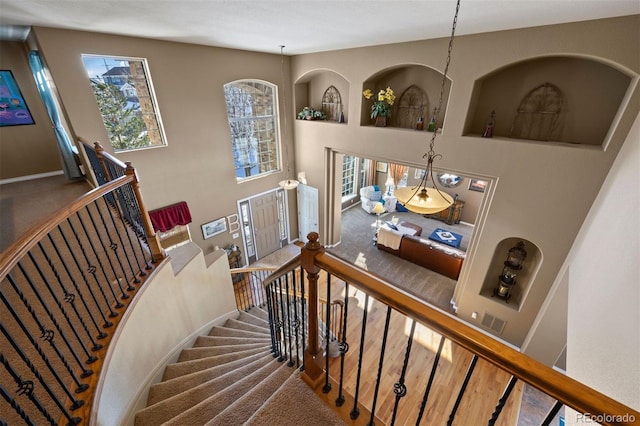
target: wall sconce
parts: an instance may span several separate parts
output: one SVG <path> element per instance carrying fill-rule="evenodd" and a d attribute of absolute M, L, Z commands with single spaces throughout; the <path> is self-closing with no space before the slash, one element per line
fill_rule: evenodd
<path fill-rule="evenodd" d="M 502 298 L 508 303 L 513 288 L 516 284 L 516 279 L 517 271 L 521 270 L 524 261 L 527 255 L 526 251 L 524 248 L 524 244 L 521 240 L 516 246 L 512 247 L 509 251 L 501 274 L 499 275 L 498 284 L 494 291 L 494 296 Z"/>

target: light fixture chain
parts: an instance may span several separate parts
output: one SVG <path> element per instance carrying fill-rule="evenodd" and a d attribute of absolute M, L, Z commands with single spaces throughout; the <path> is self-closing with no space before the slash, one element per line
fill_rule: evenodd
<path fill-rule="evenodd" d="M 444 94 L 444 90 L 446 85 L 446 80 L 451 59 L 452 50 L 453 46 L 453 42 L 457 25 L 458 14 L 460 7 L 460 0 L 457 0 L 457 3 L 452 25 L 451 35 L 449 40 L 448 49 L 447 55 L 439 97 L 438 106 L 434 115 L 437 117 L 440 113 L 442 107 Z M 434 150 L 434 145 L 437 132 L 437 124 L 430 141 L 429 151 L 428 155 L 431 156 L 435 153 Z"/>

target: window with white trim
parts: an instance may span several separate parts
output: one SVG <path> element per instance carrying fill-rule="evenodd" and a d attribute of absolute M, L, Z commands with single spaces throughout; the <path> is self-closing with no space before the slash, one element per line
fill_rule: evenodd
<path fill-rule="evenodd" d="M 280 170 L 280 161 L 277 106 L 276 86 L 266 82 L 254 80 L 240 80 L 224 85 L 225 99 L 230 130 L 236 178 L 239 181 Z"/>
<path fill-rule="evenodd" d="M 150 77 L 146 59 L 138 58 L 116 57 L 83 54 L 82 59 L 108 135 L 115 152 L 125 151 L 162 146 L 166 145 L 166 140 Z"/>
<path fill-rule="evenodd" d="M 342 177 L 342 189 L 341 193 L 342 197 L 342 202 L 349 198 L 356 196 L 359 159 L 357 157 L 346 155 L 345 154 L 343 158 Z"/>

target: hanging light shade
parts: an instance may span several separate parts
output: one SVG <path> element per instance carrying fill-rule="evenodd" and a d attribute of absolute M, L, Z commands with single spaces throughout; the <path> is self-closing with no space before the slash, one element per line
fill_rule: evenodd
<path fill-rule="evenodd" d="M 424 214 L 433 214 L 444 210 L 450 207 L 454 201 L 453 197 L 439 189 L 436 181 L 433 177 L 433 163 L 435 159 L 441 158 L 441 154 L 436 154 L 434 150 L 435 142 L 437 135 L 437 123 L 434 123 L 433 133 L 430 139 L 429 148 L 428 152 L 423 156 L 427 163 L 425 171 L 419 184 L 415 186 L 410 186 L 394 189 L 394 195 L 400 204 L 410 211 L 415 213 Z M 443 74 L 440 90 L 439 103 L 434 112 L 434 116 L 433 120 L 437 120 L 437 117 L 442 107 L 444 91 L 446 86 L 447 74 L 450 62 L 454 36 L 460 4 L 460 0 L 458 0 L 456 7 L 449 44 L 445 68 Z M 431 179 L 431 186 L 428 184 Z"/>
<path fill-rule="evenodd" d="M 280 45 L 281 53 L 281 67 L 283 94 L 283 116 L 284 114 L 283 134 L 286 135 L 287 118 L 286 107 L 285 85 L 286 85 L 285 79 L 284 64 L 284 57 L 283 53 L 284 45 Z M 279 186 L 286 190 L 294 189 L 301 183 L 297 180 L 288 178 L 279 182 Z M 287 175 L 290 175 L 290 171 L 288 153 L 288 147 L 286 138 L 283 137 L 284 151 L 285 156 L 284 161 L 287 163 L 286 170 Z"/>
<path fill-rule="evenodd" d="M 299 181 L 298 181 L 294 179 L 287 179 L 279 182 L 279 186 L 286 190 L 289 190 L 294 189 L 299 185 Z"/>

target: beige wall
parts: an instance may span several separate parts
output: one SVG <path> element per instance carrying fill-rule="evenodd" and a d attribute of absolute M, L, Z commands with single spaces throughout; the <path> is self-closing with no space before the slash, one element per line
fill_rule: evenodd
<path fill-rule="evenodd" d="M 35 125 L 27 125 L 0 127 L 0 180 L 14 179 L 34 175 L 45 174 L 61 171 L 60 157 L 57 148 L 57 142 L 47 113 L 34 81 L 27 59 L 27 49 L 24 43 L 18 42 L 0 41 L 0 70 L 11 70 L 34 119 Z"/>
<path fill-rule="evenodd" d="M 490 179 L 492 183 L 488 190 L 476 224 L 477 228 L 454 297 L 459 317 L 472 322 L 471 312 L 479 312 L 478 321 L 486 311 L 508 322 L 501 337 L 518 346 L 522 343 L 555 278 L 600 187 L 638 112 L 640 101 L 640 91 L 636 88 L 628 94 L 610 131 L 605 149 L 549 143 L 529 143 L 501 138 L 488 139 L 462 135 L 475 81 L 508 65 L 531 58 L 559 55 L 568 55 L 596 60 L 621 70 L 637 81 L 640 69 L 638 24 L 639 16 L 456 37 L 449 75 L 453 84 L 442 132 L 436 143 L 436 151 L 444 156 L 435 167 L 448 171 Z M 321 214 L 332 209 L 323 186 L 326 165 L 318 161 L 329 150 L 409 164 L 418 164 L 429 143 L 424 134 L 410 130 L 364 126 L 351 118 L 346 126 L 320 125 L 295 121 L 295 138 L 304 149 L 297 151 L 297 169 L 305 172 L 310 185 L 320 187 Z M 349 82 L 349 117 L 360 117 L 362 83 L 379 71 L 405 64 L 417 64 L 441 70 L 446 56 L 447 39 L 441 39 L 297 56 L 292 63 L 293 82 L 319 69 L 337 73 Z M 505 238 L 524 238 L 540 248 L 542 261 L 531 281 L 519 309 L 479 295 L 496 246 Z M 325 229 L 321 218 L 321 241 L 328 244 L 338 234 L 335 229 Z"/>
<path fill-rule="evenodd" d="M 188 202 L 193 221 L 189 226 L 193 240 L 208 254 L 216 245 L 222 247 L 232 243 L 242 246 L 242 240 L 228 232 L 203 240 L 201 224 L 237 213 L 237 200 L 273 189 L 283 177 L 283 172 L 240 184 L 236 183 L 223 88 L 226 83 L 245 78 L 264 80 L 282 86 L 282 59 L 279 54 L 267 54 L 146 39 L 124 37 L 37 27 L 33 31 L 41 52 L 50 70 L 69 118 L 69 123 L 76 135 L 91 141 L 108 141 L 85 70 L 80 59 L 83 53 L 105 55 L 139 57 L 147 59 L 168 143 L 166 147 L 116 154 L 120 160 L 132 162 L 140 177 L 143 197 L 150 210 L 181 201 Z M 288 72 L 289 59 L 285 57 L 285 83 L 291 88 Z M 291 236 L 298 235 L 294 213 Z M 286 111 L 291 117 L 293 109 L 288 98 Z M 285 136 L 288 141 L 292 141 L 292 130 L 288 128 Z M 295 203 L 295 191 L 289 191 L 288 195 Z M 108 143 L 103 143 L 107 151 L 112 150 Z M 293 162 L 293 147 L 288 152 Z M 291 89 L 284 94 L 291 99 Z M 286 120 L 289 128 L 293 120 Z"/>
<path fill-rule="evenodd" d="M 436 150 L 444 156 L 436 165 L 437 169 L 491 180 L 476 222 L 477 230 L 454 295 L 459 317 L 471 321 L 471 312 L 489 313 L 508 322 L 502 337 L 519 346 L 528 332 L 639 109 L 639 90 L 629 93 L 607 136 L 606 149 L 557 144 L 516 142 L 503 138 L 486 139 L 463 135 L 475 81 L 509 65 L 537 57 L 564 55 L 595 60 L 627 73 L 636 83 L 640 67 L 638 32 L 639 16 L 456 37 L 449 75 L 452 83 L 443 130 L 436 143 Z M 92 95 L 80 58 L 81 53 L 147 57 L 169 143 L 167 147 L 117 155 L 137 167 L 143 183 L 143 196 L 151 209 L 182 200 L 188 201 L 195 221 L 189 226 L 195 242 L 206 251 L 235 241 L 227 234 L 203 241 L 199 225 L 236 212 L 236 200 L 274 188 L 283 175 L 279 174 L 238 185 L 235 180 L 221 85 L 240 78 L 259 78 L 276 83 L 281 80 L 281 57 L 273 55 L 143 39 L 35 27 L 35 33 L 43 55 L 50 68 L 75 133 L 90 140 L 107 138 Z M 335 201 L 326 184 L 333 181 L 327 173 L 334 151 L 420 166 L 428 141 L 424 133 L 411 130 L 360 126 L 363 84 L 376 72 L 402 65 L 420 65 L 442 71 L 448 39 L 440 39 L 298 56 L 291 60 L 291 80 L 287 74 L 287 83 L 310 82 L 314 73 L 336 73 L 339 84 L 348 83 L 345 115 L 350 118 L 346 125 L 289 120 L 288 139 L 295 132 L 295 171 L 305 171 L 309 185 L 320 189 L 320 229 L 323 243 L 332 244 L 339 235 L 339 217 L 334 221 L 326 214 L 336 215 Z M 479 295 L 496 246 L 505 238 L 524 238 L 539 247 L 542 261 L 518 309 Z M 305 102 L 314 101 L 320 95 L 306 93 Z M 288 102 L 287 109 L 291 117 L 296 113 Z M 304 90 L 315 90 L 313 81 Z"/>

